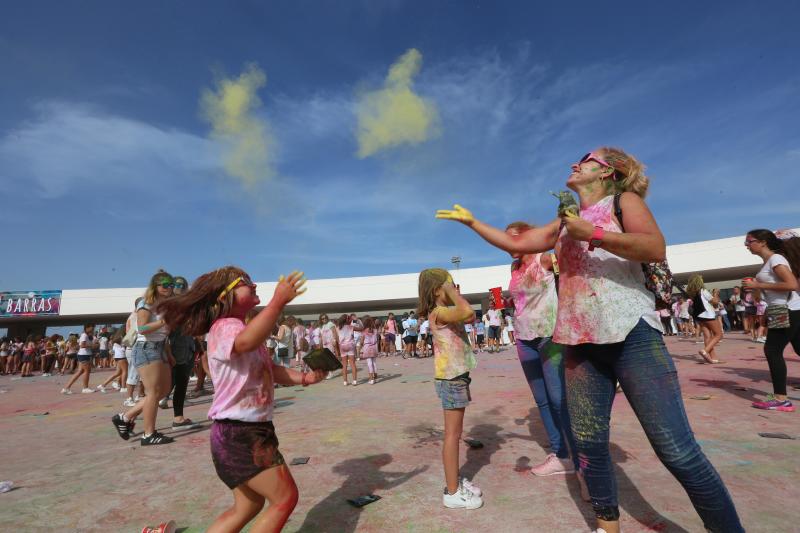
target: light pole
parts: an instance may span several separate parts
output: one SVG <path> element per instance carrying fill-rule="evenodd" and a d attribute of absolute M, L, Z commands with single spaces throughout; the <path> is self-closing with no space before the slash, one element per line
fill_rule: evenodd
<path fill-rule="evenodd" d="M 461 257 L 459 256 L 454 256 L 452 257 L 451 258 L 451 263 L 454 264 L 458 274 L 459 271 L 459 268 L 461 260 Z"/>

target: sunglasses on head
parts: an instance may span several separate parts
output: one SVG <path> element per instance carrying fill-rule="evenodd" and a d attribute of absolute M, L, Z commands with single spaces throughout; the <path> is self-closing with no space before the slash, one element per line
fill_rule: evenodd
<path fill-rule="evenodd" d="M 162 279 L 156 284 L 159 286 L 163 288 L 173 288 L 176 286 L 175 285 L 174 281 L 167 279 Z"/>
<path fill-rule="evenodd" d="M 222 300 L 224 296 L 239 285 L 240 283 L 246 286 L 254 287 L 255 285 L 247 275 L 243 275 L 236 278 L 222 291 L 218 297 L 218 300 Z"/>

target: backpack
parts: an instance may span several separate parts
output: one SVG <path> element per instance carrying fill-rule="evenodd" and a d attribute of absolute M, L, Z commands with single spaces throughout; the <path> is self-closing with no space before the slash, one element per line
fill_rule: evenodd
<path fill-rule="evenodd" d="M 668 262 L 665 260 L 660 262 L 646 263 L 641 264 L 645 279 L 645 287 L 654 295 L 656 310 L 665 309 L 670 309 L 671 305 L 673 288 L 673 276 L 669 267 Z M 614 213 L 620 224 L 622 231 L 625 232 L 623 221 L 622 210 L 620 204 L 620 200 L 621 192 L 614 195 L 613 203 Z"/>
<path fill-rule="evenodd" d="M 132 326 L 125 334 L 122 340 L 121 344 L 126 347 L 130 348 L 135 344 L 138 336 L 137 322 L 136 318 L 134 318 Z"/>

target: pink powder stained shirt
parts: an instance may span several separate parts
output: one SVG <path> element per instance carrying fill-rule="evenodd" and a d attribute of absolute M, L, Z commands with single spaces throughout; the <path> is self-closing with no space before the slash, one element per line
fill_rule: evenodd
<path fill-rule="evenodd" d="M 555 287 L 555 278 L 552 272 L 543 268 L 541 264 L 541 258 L 543 254 L 535 254 L 529 261 L 512 271 L 508 289 L 514 303 L 515 312 L 514 329 L 516 338 L 527 340 L 552 336 L 555 326 L 558 303 Z"/>
<path fill-rule="evenodd" d="M 641 318 L 658 331 L 662 331 L 662 326 L 656 311 L 654 296 L 645 286 L 641 263 L 621 258 L 601 248 L 588 251 L 589 242 L 572 240 L 564 227 L 560 236 L 559 264 L 560 268 L 558 309 L 553 341 L 566 345 L 591 344 L 609 344 L 623 341 Z M 581 209 L 580 216 L 594 225 L 602 227 L 604 231 L 620 233 L 621 229 L 612 215 L 613 195 L 609 195 L 594 205 Z"/>
<path fill-rule="evenodd" d="M 246 326 L 239 318 L 222 318 L 214 322 L 208 334 L 208 364 L 215 390 L 215 394 L 208 416 L 215 420 L 226 419 L 250 422 L 264 422 L 272 420 L 274 391 L 271 360 L 267 355 L 266 349 L 262 344 L 255 350 L 243 353 L 234 353 L 234 342 L 236 337 Z"/>

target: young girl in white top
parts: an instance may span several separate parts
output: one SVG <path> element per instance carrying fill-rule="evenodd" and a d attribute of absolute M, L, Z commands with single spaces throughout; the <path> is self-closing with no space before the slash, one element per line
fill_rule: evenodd
<path fill-rule="evenodd" d="M 251 531 L 280 532 L 298 501 L 297 487 L 280 451 L 273 422 L 274 383 L 304 386 L 319 382 L 323 376 L 322 372 L 304 373 L 285 367 L 274 365 L 266 353 L 265 343 L 285 305 L 301 293 L 304 282 L 300 273 L 295 272 L 285 278 L 281 276 L 272 299 L 258 314 L 245 323 L 245 318 L 260 302 L 255 285 L 244 270 L 230 266 L 200 276 L 187 292 L 164 303 L 164 317 L 171 328 L 181 327 L 186 334 L 196 336 L 208 332 L 208 358 L 215 394 L 208 416 L 213 420 L 210 437 L 212 459 L 218 476 L 232 492 L 234 503 L 206 530 L 211 533 L 238 532 L 255 518 Z M 269 500 L 269 507 L 262 512 L 265 500 Z"/>
<path fill-rule="evenodd" d="M 422 271 L 419 276 L 419 306 L 417 312 L 419 316 L 427 316 L 434 344 L 435 388 L 443 409 L 445 432 L 442 452 L 446 485 L 443 496 L 443 506 L 450 508 L 476 509 L 482 506 L 481 491 L 469 481 L 459 477 L 459 445 L 461 438 L 465 409 L 471 400 L 469 373 L 477 364 L 463 324 L 475 320 L 475 314 L 470 305 L 458 292 L 449 273 L 445 270 L 435 268 Z"/>
<path fill-rule="evenodd" d="M 765 262 L 753 281 L 745 281 L 745 287 L 757 291 L 763 292 L 767 304 L 765 314 L 768 322 L 764 350 L 767 360 L 773 385 L 773 394 L 768 395 L 767 400 L 751 404 L 754 408 L 787 412 L 796 410 L 786 395 L 787 370 L 783 354 L 785 348 L 790 341 L 796 352 L 800 354 L 800 298 L 798 294 L 800 271 L 800 238 L 794 237 L 784 240 L 779 239 L 770 230 L 758 229 L 748 232 L 745 243 L 751 253 L 760 257 Z"/>
<path fill-rule="evenodd" d="M 716 364 L 722 362 L 716 358 L 715 346 L 724 338 L 721 325 L 717 318 L 716 310 L 712 302 L 713 297 L 705 287 L 702 276 L 695 274 L 688 281 L 686 292 L 693 302 L 693 316 L 702 332 L 704 339 L 704 347 L 698 352 L 705 362 L 711 364 Z"/>
<path fill-rule="evenodd" d="M 560 267 L 558 308 L 553 341 L 565 345 L 567 398 L 580 463 L 596 515 L 598 532 L 619 533 L 619 511 L 609 444 L 611 409 L 618 381 L 657 454 L 687 492 L 706 529 L 713 532 L 737 533 L 744 532 L 731 497 L 721 479 L 701 450 L 688 423 L 673 361 L 664 344 L 653 293 L 647 290 L 641 264 L 664 260 L 667 251 L 662 233 L 643 199 L 650 183 L 640 162 L 620 149 L 604 147 L 588 153 L 572 166 L 566 186 L 579 194 L 580 213 L 563 212 L 550 223 L 515 236 L 481 222 L 461 206 L 439 211 L 436 217 L 462 222 L 490 243 L 510 253 L 540 253 L 556 247 Z M 615 199 L 619 199 L 620 212 L 615 209 Z"/>

